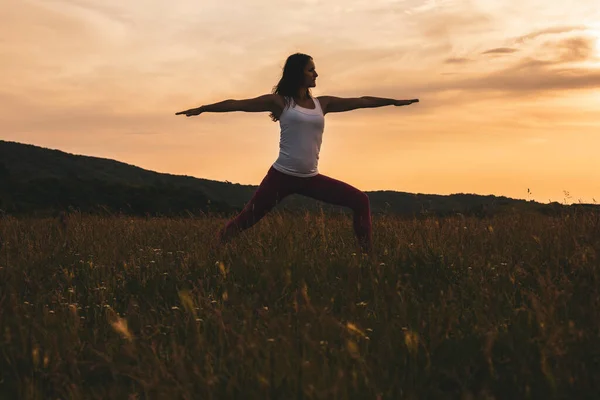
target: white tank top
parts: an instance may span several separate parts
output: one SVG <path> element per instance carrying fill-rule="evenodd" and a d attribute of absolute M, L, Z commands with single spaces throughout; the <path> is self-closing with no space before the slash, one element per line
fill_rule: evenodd
<path fill-rule="evenodd" d="M 273 165 L 276 170 L 289 175 L 300 177 L 311 177 L 318 174 L 318 161 L 324 127 L 324 116 L 318 99 L 314 96 L 315 109 L 309 109 L 301 107 L 290 98 L 290 105 L 284 109 L 279 119 L 281 131 L 280 135 L 279 156 Z"/>

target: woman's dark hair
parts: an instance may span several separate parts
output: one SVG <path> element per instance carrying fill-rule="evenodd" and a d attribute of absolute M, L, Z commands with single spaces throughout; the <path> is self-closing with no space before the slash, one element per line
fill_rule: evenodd
<path fill-rule="evenodd" d="M 288 57 L 284 66 L 282 76 L 278 84 L 273 89 L 272 93 L 281 95 L 284 99 L 285 107 L 290 106 L 290 98 L 297 96 L 299 88 L 302 86 L 304 79 L 304 69 L 312 57 L 308 55 L 300 53 L 296 53 Z M 269 115 L 274 122 L 280 120 L 272 113 Z M 307 88 L 307 95 L 310 99 L 311 97 L 310 89 Z"/>

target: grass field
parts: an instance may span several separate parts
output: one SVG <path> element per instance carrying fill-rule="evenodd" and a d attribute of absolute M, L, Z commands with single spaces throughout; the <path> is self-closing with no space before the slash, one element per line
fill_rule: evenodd
<path fill-rule="evenodd" d="M 197 219 L 153 219 L 70 215 L 64 225 L 53 219 L 1 218 L 0 225 L 0 399 L 124 399 L 149 398 L 372 399 L 455 398 L 460 399 L 595 398 L 600 391 L 600 214 L 592 212 L 554 217 L 518 214 L 482 219 L 461 217 L 414 219 L 373 216 L 376 259 L 368 259 L 357 253 L 349 216 L 271 214 L 217 256 L 208 257 L 208 242 L 225 220 L 212 217 Z"/>

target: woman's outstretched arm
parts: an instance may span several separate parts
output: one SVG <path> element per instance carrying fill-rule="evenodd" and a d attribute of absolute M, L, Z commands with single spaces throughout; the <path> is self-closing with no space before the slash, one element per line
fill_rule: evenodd
<path fill-rule="evenodd" d="M 232 112 L 236 111 L 253 112 L 276 112 L 277 108 L 280 107 L 277 95 L 273 94 L 266 94 L 252 99 L 236 100 L 231 99 L 182 111 L 176 113 L 176 115 L 184 115 L 188 116 L 198 115 L 204 112 Z"/>
<path fill-rule="evenodd" d="M 320 96 L 319 100 L 324 113 L 339 112 L 351 111 L 351 110 L 363 108 L 373 108 L 391 105 L 398 106 L 409 105 L 420 101 L 418 99 L 404 100 L 398 100 L 394 99 L 365 96 L 358 98 L 343 98 L 331 96 Z"/>

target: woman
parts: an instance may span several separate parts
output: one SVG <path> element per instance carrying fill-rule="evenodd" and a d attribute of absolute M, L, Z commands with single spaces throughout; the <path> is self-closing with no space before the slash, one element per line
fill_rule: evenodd
<path fill-rule="evenodd" d="M 328 113 L 348 111 L 361 108 L 370 108 L 390 105 L 401 106 L 418 102 L 418 99 L 406 100 L 398 100 L 374 97 L 342 98 L 327 96 L 311 97 L 310 88 L 316 86 L 317 73 L 312 57 L 297 52 L 287 58 L 280 81 L 273 89 L 273 93 L 246 100 L 228 100 L 179 112 L 175 115 L 195 116 L 205 112 L 229 112 L 234 111 L 257 112 L 270 112 L 270 116 L 273 121 L 279 121 L 281 130 L 279 157 L 270 168 L 252 198 L 239 215 L 229 221 L 219 234 L 221 244 L 227 242 L 238 233 L 253 226 L 279 202 L 287 196 L 293 194 L 299 194 L 332 204 L 351 208 L 353 212 L 353 226 L 362 252 L 370 255 L 372 251 L 372 232 L 369 200 L 366 194 L 352 186 L 318 173 L 318 161 L 324 127 L 324 115 Z"/>

